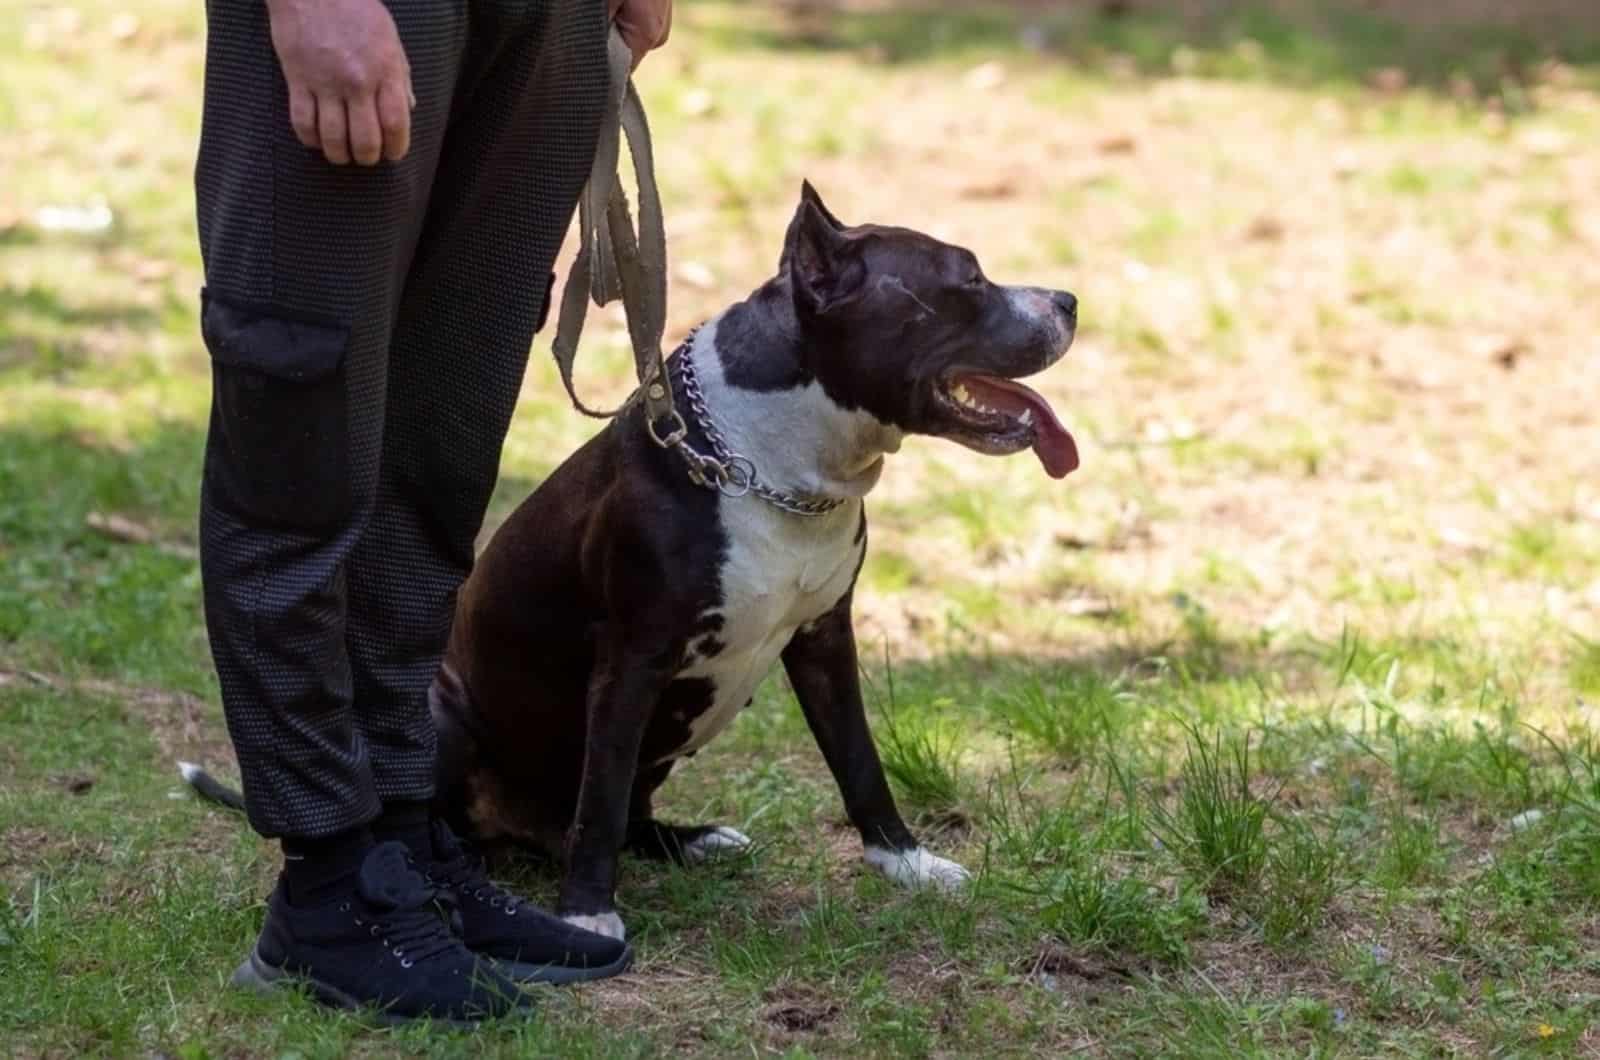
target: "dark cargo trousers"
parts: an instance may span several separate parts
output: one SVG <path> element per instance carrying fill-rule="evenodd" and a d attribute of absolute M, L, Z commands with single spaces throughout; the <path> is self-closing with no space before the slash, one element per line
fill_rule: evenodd
<path fill-rule="evenodd" d="M 431 798 L 436 744 L 425 695 L 444 646 L 457 589 L 469 569 L 534 334 L 547 308 L 551 268 L 592 161 L 607 89 L 605 0 L 387 0 L 411 66 L 416 101 L 411 149 L 403 161 L 337 167 L 297 141 L 289 121 L 286 85 L 271 45 L 265 0 L 210 0 L 202 130 L 196 172 L 199 231 L 205 270 L 201 325 L 214 372 L 200 516 L 201 561 L 208 632 L 252 827 L 267 837 L 316 838 L 367 824 L 387 801 Z"/>

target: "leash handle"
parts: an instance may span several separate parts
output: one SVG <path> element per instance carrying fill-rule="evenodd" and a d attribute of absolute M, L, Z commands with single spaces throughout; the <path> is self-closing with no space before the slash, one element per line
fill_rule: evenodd
<path fill-rule="evenodd" d="M 631 80 L 632 54 L 614 25 L 608 40 L 609 93 L 590 178 L 579 200 L 580 247 L 564 287 L 552 351 L 567 393 L 577 411 L 595 418 L 614 418 L 640 394 L 645 404 L 649 433 L 659 446 L 668 447 L 683 439 L 684 423 L 674 408 L 661 347 L 665 324 L 667 287 L 664 221 L 648 124 L 641 100 Z M 623 301 L 640 389 L 617 409 L 605 411 L 589 408 L 577 395 L 573 379 L 574 363 L 590 298 L 600 308 L 618 299 Z M 617 174 L 622 137 L 626 137 L 639 191 L 639 222 L 637 232 Z M 657 425 L 669 425 L 664 435 Z"/>

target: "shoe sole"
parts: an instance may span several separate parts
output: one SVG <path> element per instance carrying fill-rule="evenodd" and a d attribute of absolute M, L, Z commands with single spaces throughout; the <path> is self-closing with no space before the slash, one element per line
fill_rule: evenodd
<path fill-rule="evenodd" d="M 269 995 L 298 988 L 306 988 L 315 1000 L 326 1006 L 363 1015 L 381 1026 L 398 1026 L 426 1021 L 435 1024 L 461 1028 L 475 1027 L 494 1017 L 486 1016 L 479 1019 L 426 1016 L 409 1016 L 397 1014 L 356 998 L 336 987 L 310 976 L 290 972 L 266 962 L 253 947 L 251 953 L 235 970 L 230 981 L 232 986 L 261 995 Z M 504 1014 L 509 1015 L 519 1011 L 531 1015 L 532 1008 Z"/>
<path fill-rule="evenodd" d="M 621 955 L 610 964 L 591 967 L 578 967 L 567 965 L 511 961 L 491 958 L 498 969 L 505 975 L 518 983 L 529 984 L 540 983 L 554 985 L 567 985 L 604 979 L 618 975 L 629 969 L 633 959 L 633 952 L 630 946 L 625 946 Z"/>

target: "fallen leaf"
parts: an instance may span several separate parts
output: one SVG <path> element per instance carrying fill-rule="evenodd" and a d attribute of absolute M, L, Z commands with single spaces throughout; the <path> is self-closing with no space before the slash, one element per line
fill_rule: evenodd
<path fill-rule="evenodd" d="M 1505 347 L 1494 354 L 1494 359 L 1504 370 L 1514 370 L 1518 362 L 1528 351 L 1528 347 L 1519 341 Z"/>
<path fill-rule="evenodd" d="M 1002 177 L 990 181 L 967 184 L 958 191 L 960 198 L 972 200 L 994 200 L 1012 198 L 1017 194 L 1017 186 L 1010 178 Z"/>
<path fill-rule="evenodd" d="M 151 545 L 161 552 L 183 560 L 195 560 L 198 552 L 191 544 L 159 540 L 155 531 L 125 516 L 95 512 L 90 512 L 85 518 L 85 524 L 88 528 L 114 540 L 132 544 Z"/>
<path fill-rule="evenodd" d="M 1246 239 L 1253 241 L 1268 242 L 1274 242 L 1282 239 L 1285 234 L 1285 228 L 1284 223 L 1272 216 L 1263 215 L 1252 220 L 1245 230 L 1244 234 Z"/>
<path fill-rule="evenodd" d="M 89 512 L 85 519 L 85 523 L 89 528 L 115 540 L 140 544 L 149 544 L 155 540 L 155 533 L 147 527 L 127 517 L 113 513 Z"/>
<path fill-rule="evenodd" d="M 1509 371 L 1515 370 L 1521 360 L 1531 352 L 1531 347 L 1523 340 L 1501 335 L 1491 334 L 1483 337 L 1472 344 L 1475 351 L 1482 359 L 1490 360 L 1504 370 Z"/>
<path fill-rule="evenodd" d="M 1054 940 L 1045 940 L 1037 952 L 1018 961 L 1013 968 L 1027 978 L 1058 977 L 1068 976 L 1091 982 L 1109 979 L 1126 979 L 1134 977 L 1135 969 L 1112 958 L 1086 953 L 1075 953 Z"/>
<path fill-rule="evenodd" d="M 1134 154 L 1137 150 L 1137 140 L 1129 133 L 1120 133 L 1108 136 L 1100 140 L 1097 144 L 1097 149 L 1103 154 Z"/>

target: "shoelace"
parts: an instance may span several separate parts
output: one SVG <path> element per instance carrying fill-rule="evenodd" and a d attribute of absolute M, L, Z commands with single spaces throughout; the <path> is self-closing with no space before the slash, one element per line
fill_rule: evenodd
<path fill-rule="evenodd" d="M 440 861 L 431 866 L 426 878 L 432 882 L 443 884 L 455 890 L 458 895 L 463 895 L 488 904 L 493 908 L 502 908 L 508 916 L 514 916 L 523 899 L 499 887 L 488 878 L 481 862 L 470 854 L 464 853 L 449 861 Z"/>
<path fill-rule="evenodd" d="M 411 968 L 415 963 L 456 949 L 459 943 L 439 915 L 436 892 L 429 889 L 417 904 L 389 911 L 369 921 L 358 916 L 354 919 L 357 926 L 366 927 L 373 937 L 380 938 L 404 968 Z"/>

